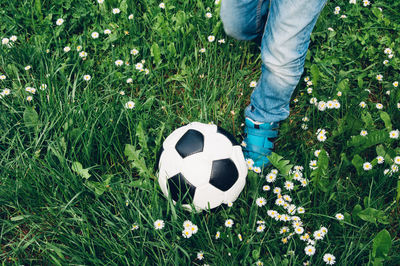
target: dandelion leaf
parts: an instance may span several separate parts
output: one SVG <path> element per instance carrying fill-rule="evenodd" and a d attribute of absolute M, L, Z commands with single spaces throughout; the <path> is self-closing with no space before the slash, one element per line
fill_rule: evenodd
<path fill-rule="evenodd" d="M 144 177 L 142 178 L 147 178 L 152 176 L 146 165 L 144 158 L 140 155 L 140 151 L 136 150 L 134 146 L 129 144 L 125 145 L 124 155 L 128 157 L 128 160 L 132 162 L 132 167 L 136 169 L 138 172 L 139 176 Z"/>
<path fill-rule="evenodd" d="M 287 177 L 289 173 L 293 166 L 290 162 L 289 160 L 283 160 L 285 159 L 281 156 L 273 152 L 272 151 L 271 155 L 267 156 L 273 166 L 277 168 L 279 172 L 282 176 Z"/>
<path fill-rule="evenodd" d="M 392 126 L 391 119 L 388 113 L 384 112 L 380 112 L 380 116 L 381 118 L 384 122 L 385 126 L 388 131 L 391 131 L 392 130 Z"/>
<path fill-rule="evenodd" d="M 77 173 L 82 177 L 86 179 L 89 179 L 91 175 L 90 175 L 88 171 L 90 169 L 88 168 L 84 169 L 82 166 L 82 164 L 78 162 L 74 162 L 72 165 L 72 170 Z"/>
<path fill-rule="evenodd" d="M 378 233 L 375 237 L 373 241 L 372 257 L 375 259 L 377 258 L 381 258 L 383 259 L 387 257 L 389 253 L 390 249 L 392 245 L 392 240 L 389 232 L 385 229 L 384 229 Z"/>

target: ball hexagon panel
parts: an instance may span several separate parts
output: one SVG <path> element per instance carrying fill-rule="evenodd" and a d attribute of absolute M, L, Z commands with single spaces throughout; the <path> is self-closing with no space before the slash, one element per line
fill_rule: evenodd
<path fill-rule="evenodd" d="M 198 208 L 203 209 L 208 209 L 209 206 L 211 210 L 213 208 L 214 208 L 220 205 L 224 200 L 224 192 L 223 192 L 215 187 L 211 186 L 210 184 L 206 184 L 206 185 L 196 188 L 196 192 L 193 201 L 193 205 Z"/>
<path fill-rule="evenodd" d="M 175 201 L 179 201 L 180 200 L 183 204 L 192 202 L 195 194 L 196 188 L 196 187 L 191 184 L 185 177 L 182 173 L 179 173 L 175 175 L 168 179 L 168 187 L 171 194 L 171 198 Z"/>
<path fill-rule="evenodd" d="M 164 140 L 163 144 L 163 148 L 166 149 L 170 148 L 174 148 L 177 142 L 185 133 L 188 129 L 188 127 L 187 126 L 183 126 L 181 127 L 176 129 Z"/>
<path fill-rule="evenodd" d="M 212 163 L 212 167 L 211 172 L 210 179 L 209 183 L 224 192 L 230 189 L 235 183 L 238 179 L 239 177 L 239 173 L 236 167 L 236 166 L 232 160 L 228 158 L 229 159 L 225 159 L 215 160 Z"/>
<path fill-rule="evenodd" d="M 205 141 L 204 154 L 210 158 L 215 160 L 217 159 L 221 159 L 228 158 L 231 156 L 232 152 L 232 147 L 233 147 L 229 139 L 223 135 L 216 132 L 206 135 Z"/>
<path fill-rule="evenodd" d="M 200 132 L 196 130 L 192 129 L 188 129 L 184 134 L 178 141 L 175 146 L 176 151 L 180 154 L 182 158 L 198 153 L 203 151 L 204 147 L 204 135 Z"/>
<path fill-rule="evenodd" d="M 201 186 L 209 183 L 211 173 L 212 165 L 211 160 L 203 153 L 198 153 L 187 157 L 182 160 L 181 172 L 188 180 L 192 184 L 196 187 L 200 187 Z"/>

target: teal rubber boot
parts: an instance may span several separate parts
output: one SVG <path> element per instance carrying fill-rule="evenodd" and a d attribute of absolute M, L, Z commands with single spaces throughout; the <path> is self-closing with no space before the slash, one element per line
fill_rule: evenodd
<path fill-rule="evenodd" d="M 250 162 L 254 162 L 252 166 L 253 168 L 257 167 L 261 169 L 269 165 L 269 160 L 266 156 L 270 155 L 274 147 L 274 141 L 278 134 L 278 130 L 279 124 L 274 122 L 272 123 L 258 123 L 254 121 L 249 118 L 245 118 L 245 132 L 246 136 L 242 144 L 246 160 L 251 159 Z"/>

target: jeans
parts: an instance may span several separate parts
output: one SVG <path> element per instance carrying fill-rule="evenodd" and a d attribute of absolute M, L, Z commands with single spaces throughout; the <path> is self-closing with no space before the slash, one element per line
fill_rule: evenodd
<path fill-rule="evenodd" d="M 289 104 L 291 96 L 299 81 L 304 69 L 304 63 L 310 40 L 310 36 L 319 15 L 327 0 L 222 0 L 220 15 L 226 34 L 239 40 L 250 40 L 261 41 L 262 74 L 250 98 L 250 103 L 245 110 L 245 116 L 259 122 L 278 122 L 285 119 L 289 116 Z"/>

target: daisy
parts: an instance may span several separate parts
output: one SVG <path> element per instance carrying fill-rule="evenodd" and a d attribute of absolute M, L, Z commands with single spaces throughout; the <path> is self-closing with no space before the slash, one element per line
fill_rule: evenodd
<path fill-rule="evenodd" d="M 331 255 L 333 254 L 326 253 L 323 257 L 324 262 L 327 264 L 331 265 L 335 264 L 336 261 L 334 260 L 336 259 L 335 256 Z M 364 0 L 364 4 L 365 2 L 366 1 L 368 0 Z"/>
<path fill-rule="evenodd" d="M 99 33 L 97 32 L 93 32 L 91 35 L 91 36 L 93 39 L 97 39 L 99 37 Z"/>
<path fill-rule="evenodd" d="M 159 4 L 159 8 L 164 9 L 165 9 L 165 2 L 164 4 L 163 2 Z"/>
<path fill-rule="evenodd" d="M 207 38 L 209 42 L 213 42 L 215 40 L 215 36 L 209 35 L 211 36 L 207 36 L 209 37 Z"/>
<path fill-rule="evenodd" d="M 205 15 L 206 18 L 211 18 L 212 16 L 213 15 L 209 12 L 208 11 Z"/>
<path fill-rule="evenodd" d="M 56 25 L 58 25 L 59 26 L 63 24 L 64 22 L 65 21 L 61 18 L 59 18 L 58 20 L 57 18 Z"/>
<path fill-rule="evenodd" d="M 270 183 L 273 183 L 276 179 L 276 174 L 270 173 L 266 176 L 266 181 Z"/>
<path fill-rule="evenodd" d="M 131 13 L 128 17 L 129 20 L 132 20 L 134 17 L 133 13 L 132 15 Z"/>
<path fill-rule="evenodd" d="M 307 93 L 310 94 L 312 94 L 313 90 L 313 88 L 312 87 L 308 87 L 307 89 Z"/>
<path fill-rule="evenodd" d="M 293 190 L 294 186 L 294 184 L 292 182 L 288 181 L 286 181 L 284 185 L 286 189 L 290 191 Z"/>
<path fill-rule="evenodd" d="M 225 222 L 225 226 L 231 228 L 232 227 L 234 223 L 232 219 L 227 219 Z"/>
<path fill-rule="evenodd" d="M 155 229 L 158 230 L 164 228 L 165 225 L 163 220 L 159 219 L 155 221 L 154 224 Z"/>
<path fill-rule="evenodd" d="M 120 13 L 120 9 L 118 8 L 113 8 L 112 11 L 113 14 L 119 14 Z"/>
<path fill-rule="evenodd" d="M 130 54 L 135 55 L 136 55 L 140 52 L 136 49 L 131 49 L 130 52 Z"/>
<path fill-rule="evenodd" d="M 33 100 L 33 97 L 31 96 L 27 96 L 26 99 L 28 102 L 29 102 Z"/>
<path fill-rule="evenodd" d="M 393 130 L 389 132 L 389 137 L 393 139 L 398 139 L 399 137 L 399 132 L 400 134 L 399 130 Z"/>
<path fill-rule="evenodd" d="M 360 133 L 361 136 L 365 136 L 369 133 L 365 130 L 362 130 Z"/>
<path fill-rule="evenodd" d="M 133 230 L 131 231 L 139 229 L 139 224 L 138 226 L 135 222 L 132 226 L 131 230 Z"/>
<path fill-rule="evenodd" d="M 291 202 L 292 200 L 292 198 L 288 195 L 283 195 L 283 199 L 288 202 Z"/>
<path fill-rule="evenodd" d="M 363 0 L 363 5 L 365 6 L 369 6 L 370 5 L 370 1 L 368 0 Z"/>
<path fill-rule="evenodd" d="M 376 108 L 380 110 L 383 109 L 383 104 L 379 103 L 377 103 L 376 106 Z"/>
<path fill-rule="evenodd" d="M 115 61 L 115 65 L 118 66 L 122 66 L 123 64 L 123 60 L 118 59 L 118 60 Z"/>
<path fill-rule="evenodd" d="M 314 232 L 313 235 L 315 240 L 322 240 L 324 236 L 324 234 L 319 230 L 318 230 Z"/>
<path fill-rule="evenodd" d="M 290 229 L 287 227 L 285 226 L 280 229 L 280 234 L 282 234 L 290 232 Z"/>
<path fill-rule="evenodd" d="M 197 259 L 199 260 L 203 260 L 204 258 L 204 253 L 201 251 L 197 253 Z"/>
<path fill-rule="evenodd" d="M 70 51 L 72 49 L 68 46 L 67 46 L 63 48 L 63 51 L 66 53 Z"/>
<path fill-rule="evenodd" d="M 300 182 L 303 187 L 307 186 L 308 184 L 308 180 L 304 178 L 305 179 L 301 179 Z"/>
<path fill-rule="evenodd" d="M 379 164 L 383 164 L 384 162 L 384 157 L 380 156 L 377 156 L 376 159 L 377 159 L 377 163 Z"/>
<path fill-rule="evenodd" d="M 135 66 L 136 70 L 140 70 L 138 71 L 143 70 L 143 64 L 141 63 L 137 63 Z"/>
<path fill-rule="evenodd" d="M 393 160 L 395 164 L 399 165 L 400 163 L 400 156 L 396 156 Z"/>
<path fill-rule="evenodd" d="M 341 220 L 345 219 L 344 218 L 344 215 L 340 213 L 338 213 L 335 215 L 336 219 Z"/>
<path fill-rule="evenodd" d="M 0 74 L 0 80 L 5 80 L 6 78 L 6 76 L 2 74 L 1 76 Z"/>
<path fill-rule="evenodd" d="M 219 44 L 224 44 L 225 43 L 225 39 L 221 39 L 219 40 L 218 41 Z"/>
<path fill-rule="evenodd" d="M 304 232 L 304 228 L 302 227 L 296 227 L 294 231 L 295 231 L 296 234 L 302 234 Z"/>
<path fill-rule="evenodd" d="M 127 84 L 128 82 L 128 84 L 133 82 L 133 79 L 132 78 L 128 78 L 126 81 Z"/>
<path fill-rule="evenodd" d="M 305 234 L 301 236 L 300 235 L 300 239 L 304 241 L 308 241 L 310 237 L 309 234 L 305 233 L 307 234 Z"/>
<path fill-rule="evenodd" d="M 265 225 L 263 224 L 261 224 L 257 226 L 256 231 L 259 233 L 264 231 L 265 229 Z"/>
<path fill-rule="evenodd" d="M 215 237 L 215 239 L 219 239 L 220 237 L 220 233 L 221 232 L 217 231 Z"/>
<path fill-rule="evenodd" d="M 266 203 L 266 199 L 264 197 L 260 197 L 256 199 L 256 204 L 260 207 L 264 206 Z"/>
<path fill-rule="evenodd" d="M 271 189 L 270 186 L 266 185 L 263 186 L 263 191 L 269 191 Z"/>
<path fill-rule="evenodd" d="M 82 46 L 80 45 L 79 44 L 76 48 L 76 49 L 78 52 L 82 50 Z"/>
<path fill-rule="evenodd" d="M 297 213 L 301 214 L 305 213 L 305 211 L 304 207 L 298 207 L 297 209 Z"/>
<path fill-rule="evenodd" d="M 326 102 L 322 101 L 318 102 L 318 110 L 321 111 L 325 111 L 327 107 Z"/>
<path fill-rule="evenodd" d="M 196 234 L 198 231 L 198 226 L 194 224 L 192 224 L 189 228 L 193 234 Z"/>
<path fill-rule="evenodd" d="M 120 91 L 119 94 L 123 96 L 125 95 L 125 92 L 124 91 Z"/>
<path fill-rule="evenodd" d="M 104 0 L 98 0 L 96 1 L 100 4 L 103 4 Z"/>
<path fill-rule="evenodd" d="M 198 51 L 201 53 L 205 53 L 206 51 L 206 49 L 204 48 L 202 48 Z"/>
<path fill-rule="evenodd" d="M 132 101 L 127 101 L 129 102 L 125 103 L 125 108 L 129 109 L 133 109 L 135 107 L 135 103 Z"/>
<path fill-rule="evenodd" d="M 233 206 L 233 202 L 228 202 L 227 205 L 228 207 L 232 207 Z"/>
<path fill-rule="evenodd" d="M 241 234 L 239 232 L 238 237 L 241 242 L 243 239 Z"/>
<path fill-rule="evenodd" d="M 310 168 L 313 170 L 317 169 L 317 160 L 311 160 L 309 164 Z"/>
<path fill-rule="evenodd" d="M 89 81 L 91 78 L 91 76 L 89 75 L 84 75 L 83 78 L 85 81 Z"/>
<path fill-rule="evenodd" d="M 87 57 L 87 53 L 85 51 L 81 51 L 79 54 L 80 57 L 83 58 Z"/>
<path fill-rule="evenodd" d="M 259 259 L 256 263 L 257 266 L 262 266 L 265 264 L 260 260 Z"/>
<path fill-rule="evenodd" d="M 183 223 L 183 227 L 186 228 L 190 228 L 192 226 L 192 222 L 189 220 L 185 220 Z"/>
<path fill-rule="evenodd" d="M 327 138 L 325 134 L 318 134 L 317 139 L 319 140 L 317 141 L 324 142 Z"/>
<path fill-rule="evenodd" d="M 192 231 L 188 228 L 185 228 L 182 232 L 182 236 L 185 238 L 189 238 L 193 235 Z"/>
<path fill-rule="evenodd" d="M 14 42 L 17 41 L 17 36 L 14 35 L 10 37 L 10 40 Z"/>
<path fill-rule="evenodd" d="M 11 91 L 10 89 L 6 88 L 2 91 L 2 95 L 6 96 L 9 95 L 10 95 Z"/>
<path fill-rule="evenodd" d="M 26 71 L 27 71 L 31 69 L 31 66 L 29 65 L 24 68 Z"/>
<path fill-rule="evenodd" d="M 368 171 L 372 169 L 372 164 L 368 162 L 365 162 L 363 165 L 363 169 L 366 171 Z"/>
<path fill-rule="evenodd" d="M 107 35 L 111 34 L 111 30 L 110 29 L 106 29 L 102 32 Z"/>
<path fill-rule="evenodd" d="M 278 194 L 278 196 L 281 192 L 281 188 L 279 187 L 277 187 L 273 189 L 273 193 Z"/>
<path fill-rule="evenodd" d="M 251 81 L 249 86 L 254 88 L 255 87 L 257 86 L 257 82 L 255 81 Z"/>
<path fill-rule="evenodd" d="M 255 173 L 261 173 L 261 168 L 259 167 L 254 167 L 253 170 Z"/>
<path fill-rule="evenodd" d="M 301 127 L 303 130 L 307 130 L 308 129 L 308 125 L 304 123 L 300 125 L 302 126 Z"/>
<path fill-rule="evenodd" d="M 362 102 L 361 101 L 359 105 L 361 108 L 365 108 L 367 106 L 365 102 L 363 101 Z"/>
<path fill-rule="evenodd" d="M 338 91 L 337 94 L 337 96 L 340 96 L 338 97 L 342 96 L 342 92 L 340 91 Z"/>
<path fill-rule="evenodd" d="M 315 254 L 315 247 L 311 245 L 309 245 L 305 247 L 305 251 L 306 255 L 311 256 Z"/>

